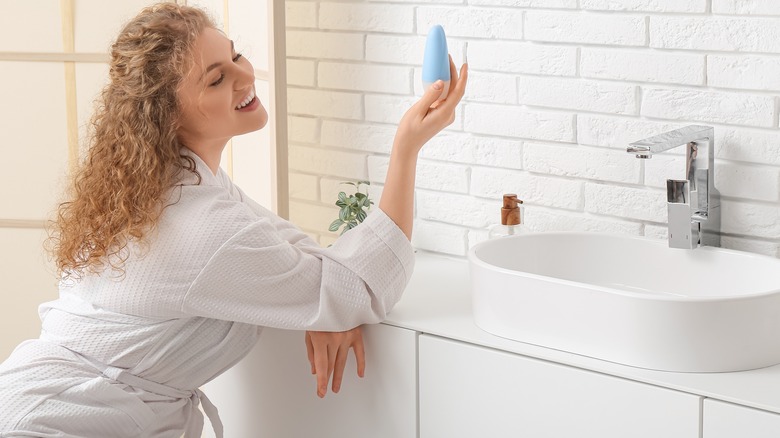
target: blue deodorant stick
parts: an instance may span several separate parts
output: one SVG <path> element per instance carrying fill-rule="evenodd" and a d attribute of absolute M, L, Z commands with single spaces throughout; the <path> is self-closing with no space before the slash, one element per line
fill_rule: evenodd
<path fill-rule="evenodd" d="M 426 42 L 422 72 L 422 78 L 424 90 L 427 90 L 432 84 L 438 80 L 444 81 L 443 90 L 439 100 L 446 98 L 450 84 L 450 69 L 446 37 L 443 29 L 440 25 L 436 25 L 431 28 L 428 34 Z"/>

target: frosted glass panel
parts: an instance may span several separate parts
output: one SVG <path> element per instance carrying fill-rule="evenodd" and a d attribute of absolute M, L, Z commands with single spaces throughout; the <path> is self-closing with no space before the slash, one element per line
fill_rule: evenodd
<path fill-rule="evenodd" d="M 40 220 L 45 219 L 53 208 L 60 192 L 63 174 L 67 167 L 67 138 L 64 75 L 64 64 L 58 63 L 0 62 L 0 69 L 3 73 L 3 79 L 0 83 L 0 117 L 2 136 L 0 147 L 3 153 L 3 170 L 0 182 L 0 219 L 15 219 Z"/>
<path fill-rule="evenodd" d="M 18 343 L 24 340 L 38 337 L 40 332 L 40 321 L 37 314 L 37 307 L 42 303 L 56 298 L 56 279 L 53 266 L 47 260 L 42 246 L 45 235 L 42 229 L 14 229 L 0 228 L 0 276 L 3 280 L 3 306 L 0 306 L 0 361 L 4 360 Z"/>
<path fill-rule="evenodd" d="M 89 119 L 93 113 L 95 99 L 108 81 L 108 73 L 109 69 L 108 64 L 86 63 L 76 63 L 76 70 L 77 109 L 78 113 L 79 136 L 80 142 L 83 146 L 83 141 Z"/>
<path fill-rule="evenodd" d="M 234 40 L 236 48 L 248 57 L 256 69 L 267 71 L 269 67 L 269 59 L 268 36 L 269 31 L 268 10 L 267 0 L 230 0 L 228 4 L 229 10 L 229 35 Z"/>
<path fill-rule="evenodd" d="M 275 189 L 271 176 L 274 175 L 271 160 L 272 156 L 269 125 L 266 125 L 262 130 L 233 138 L 233 180 L 238 185 L 253 199 L 269 209 L 274 209 L 273 193 Z M 267 109 L 269 101 L 269 83 L 264 81 L 256 81 L 255 85 L 258 96 L 262 103 Z"/>
<path fill-rule="evenodd" d="M 0 51 L 15 52 L 63 52 L 60 4 L 60 0 L 4 0 L 2 4 L 2 12 L 0 12 Z"/>
<path fill-rule="evenodd" d="M 129 20 L 139 13 L 145 6 L 157 3 L 152 0 L 127 0 L 117 1 L 95 0 L 78 0 L 74 2 L 75 12 L 74 23 L 76 31 L 75 38 L 75 52 L 107 53 L 111 44 L 125 24 Z"/>

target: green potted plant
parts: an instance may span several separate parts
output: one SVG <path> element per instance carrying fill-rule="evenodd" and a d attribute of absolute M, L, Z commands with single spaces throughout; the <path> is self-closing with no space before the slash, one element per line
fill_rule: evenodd
<path fill-rule="evenodd" d="M 371 182 L 365 181 L 360 181 L 356 182 L 346 182 L 340 183 L 355 187 L 355 193 L 348 196 L 344 191 L 339 192 L 338 199 L 334 204 L 340 208 L 339 217 L 330 224 L 329 231 L 336 232 L 340 227 L 344 226 L 340 234 L 341 236 L 347 231 L 355 227 L 367 217 L 368 211 L 374 203 L 369 197 L 367 190 L 364 193 L 360 191 L 361 186 L 369 186 Z"/>

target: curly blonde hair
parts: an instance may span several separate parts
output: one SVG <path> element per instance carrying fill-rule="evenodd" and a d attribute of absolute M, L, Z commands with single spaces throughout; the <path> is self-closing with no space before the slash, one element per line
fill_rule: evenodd
<path fill-rule="evenodd" d="M 109 267 L 123 276 L 125 263 L 129 255 L 127 244 L 133 241 L 143 246 L 147 245 L 146 236 L 155 226 L 165 206 L 164 200 L 186 171 L 196 173 L 193 159 L 181 155 L 182 144 L 177 135 L 180 109 L 177 99 L 177 92 L 183 79 L 191 67 L 195 40 L 206 27 L 216 27 L 201 9 L 168 3 L 163 3 L 146 8 L 125 26 L 111 47 L 110 81 L 97 100 L 90 126 L 89 146 L 85 158 L 73 175 L 66 202 L 60 203 L 55 220 L 50 224 L 48 246 L 60 276 L 80 278 L 86 273 L 98 273 Z"/>

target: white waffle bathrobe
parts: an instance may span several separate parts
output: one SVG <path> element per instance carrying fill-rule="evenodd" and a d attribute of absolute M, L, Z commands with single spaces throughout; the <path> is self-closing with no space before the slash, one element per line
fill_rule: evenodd
<path fill-rule="evenodd" d="M 303 330 L 343 331 L 364 323 L 379 323 L 399 299 L 413 271 L 413 250 L 401 230 L 377 207 L 362 224 L 344 235 L 331 248 L 321 248 L 298 229 L 247 198 L 221 170 L 215 176 L 194 153 L 184 150 L 195 159 L 202 180 L 200 184 L 190 177 L 171 193 L 171 205 L 166 208 L 146 250 L 133 246 L 121 280 L 109 271 L 60 285 L 59 299 L 41 305 L 42 331 L 39 339 L 24 342 L 0 367 L 0 437 L 20 436 L 97 437 L 163 437 L 200 436 L 203 420 L 197 406 L 200 402 L 219 430 L 220 422 L 213 407 L 198 388 L 231 367 L 250 351 L 263 327 Z"/>

